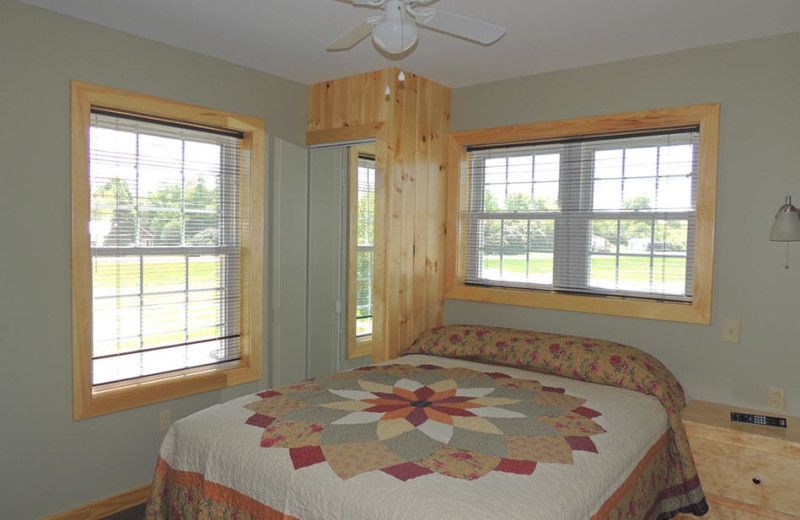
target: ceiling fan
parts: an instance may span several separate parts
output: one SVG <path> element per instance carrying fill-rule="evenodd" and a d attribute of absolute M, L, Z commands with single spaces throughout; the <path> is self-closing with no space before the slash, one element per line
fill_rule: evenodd
<path fill-rule="evenodd" d="M 437 0 L 350 0 L 353 4 L 383 9 L 383 14 L 370 17 L 326 47 L 328 51 L 337 51 L 349 49 L 370 35 L 375 45 L 391 56 L 403 55 L 415 46 L 418 40 L 417 26 L 430 29 L 485 45 L 490 45 L 502 37 L 506 31 L 504 27 L 461 15 L 435 9 L 422 7 Z"/>

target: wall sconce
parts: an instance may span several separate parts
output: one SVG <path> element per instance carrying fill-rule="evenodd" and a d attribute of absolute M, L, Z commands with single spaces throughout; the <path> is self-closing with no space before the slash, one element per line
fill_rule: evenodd
<path fill-rule="evenodd" d="M 791 200 L 791 196 L 787 196 L 785 202 L 778 211 L 771 229 L 769 241 L 787 242 L 786 263 L 786 270 L 789 266 L 788 258 L 789 256 L 789 247 L 788 242 L 800 241 L 800 213 L 798 213 L 798 208 L 793 205 Z"/>

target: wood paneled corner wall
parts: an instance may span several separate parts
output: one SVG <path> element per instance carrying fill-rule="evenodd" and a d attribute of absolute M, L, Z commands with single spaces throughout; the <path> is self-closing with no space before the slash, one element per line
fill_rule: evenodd
<path fill-rule="evenodd" d="M 310 87 L 307 144 L 312 145 L 376 138 L 376 167 L 375 276 L 375 318 L 373 322 L 373 362 L 396 358 L 400 348 L 409 344 L 425 329 L 444 324 L 444 284 L 447 154 L 450 126 L 451 89 L 407 72 L 403 83 L 398 81 L 399 69 L 391 68 L 316 84 Z M 384 94 L 388 83 L 391 93 Z"/>

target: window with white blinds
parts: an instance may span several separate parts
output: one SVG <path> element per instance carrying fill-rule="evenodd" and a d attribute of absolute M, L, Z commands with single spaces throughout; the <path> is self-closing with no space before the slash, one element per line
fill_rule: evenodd
<path fill-rule="evenodd" d="M 356 260 L 356 337 L 368 336 L 372 335 L 373 305 L 374 255 L 375 185 L 375 161 L 374 157 L 359 154 L 358 161 L 357 199 L 356 203 L 357 219 Z"/>
<path fill-rule="evenodd" d="M 375 143 L 362 143 L 348 146 L 348 193 L 347 212 L 348 216 L 347 279 L 347 359 L 353 359 L 370 355 L 372 350 L 373 325 L 376 321 L 374 301 L 375 259 L 376 177 Z"/>
<path fill-rule="evenodd" d="M 92 267 L 92 383 L 97 385 L 236 360 L 239 356 L 239 265 L 239 199 L 248 195 L 240 191 L 240 136 L 145 120 L 93 109 L 90 126 L 91 257 Z"/>
<path fill-rule="evenodd" d="M 261 119 L 75 81 L 71 85 L 71 195 L 72 233 L 71 264 L 73 347 L 73 415 L 76 420 L 262 379 L 264 143 L 264 123 Z"/>
<path fill-rule="evenodd" d="M 447 266 L 445 272 L 445 298 L 701 324 L 710 323 L 711 307 L 720 104 L 704 104 L 456 132 L 450 135 L 447 201 Z"/>
<path fill-rule="evenodd" d="M 683 301 L 692 300 L 693 247 L 698 169 L 698 128 L 674 131 L 595 138 L 570 139 L 537 143 L 469 148 L 469 168 L 464 181 L 470 188 L 468 200 L 468 256 L 465 281 L 470 284 Z"/>

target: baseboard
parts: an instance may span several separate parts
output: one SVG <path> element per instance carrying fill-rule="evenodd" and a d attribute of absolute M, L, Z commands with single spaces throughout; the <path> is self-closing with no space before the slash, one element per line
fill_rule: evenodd
<path fill-rule="evenodd" d="M 44 520 L 99 520 L 105 517 L 136 506 L 145 502 L 148 497 L 151 485 L 149 483 L 144 485 L 104 499 L 47 518 Z"/>

